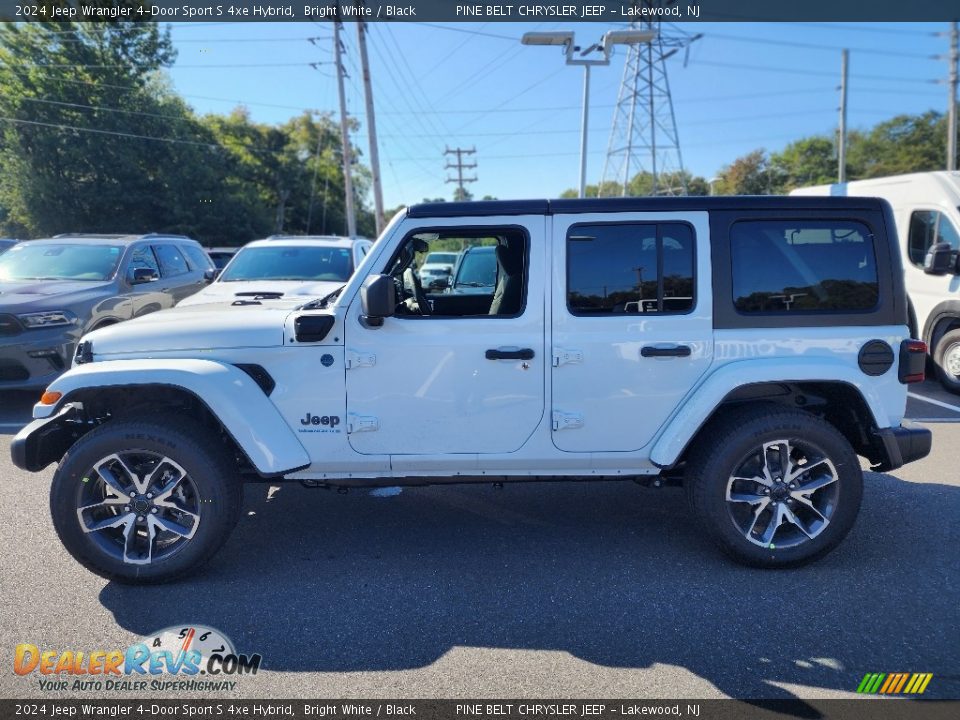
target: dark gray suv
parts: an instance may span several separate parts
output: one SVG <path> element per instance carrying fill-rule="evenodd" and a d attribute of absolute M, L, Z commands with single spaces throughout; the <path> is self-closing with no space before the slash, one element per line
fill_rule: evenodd
<path fill-rule="evenodd" d="M 77 341 L 85 332 L 169 307 L 202 288 L 214 275 L 214 265 L 198 242 L 183 236 L 153 234 L 145 235 L 59 235 L 54 238 L 21 242 L 0 255 L 0 390 L 44 388 L 69 366 Z"/>

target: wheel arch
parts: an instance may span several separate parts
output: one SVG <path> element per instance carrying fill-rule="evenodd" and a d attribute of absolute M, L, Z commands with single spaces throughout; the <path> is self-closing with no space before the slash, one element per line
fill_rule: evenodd
<path fill-rule="evenodd" d="M 665 469 L 669 469 L 685 461 L 690 449 L 717 419 L 724 417 L 731 409 L 756 404 L 760 413 L 764 404 L 774 403 L 808 412 L 826 420 L 844 436 L 857 454 L 867 458 L 873 466 L 884 467 L 893 462 L 879 434 L 878 408 L 871 404 L 857 385 L 849 380 L 800 379 L 796 380 L 758 380 L 754 382 L 745 381 L 717 392 L 716 387 L 698 402 L 690 402 L 690 408 L 683 410 L 669 423 L 656 442 L 651 452 L 651 461 Z M 715 392 L 718 400 L 712 403 L 711 397 Z"/>
<path fill-rule="evenodd" d="M 934 354 L 937 344 L 944 334 L 953 329 L 960 328 L 960 300 L 947 300 L 938 304 L 928 316 L 924 324 L 922 340 L 927 343 L 930 355 Z"/>
<path fill-rule="evenodd" d="M 209 360 L 119 360 L 85 364 L 75 367 L 56 380 L 47 390 L 63 393 L 55 406 L 36 406 L 34 415 L 67 425 L 74 437 L 114 417 L 153 415 L 160 411 L 183 412 L 219 432 L 226 442 L 233 446 L 241 463 L 245 461 L 262 477 L 281 476 L 308 466 L 311 461 L 299 440 L 262 389 L 249 374 L 234 366 Z M 41 455 L 47 465 L 63 456 L 48 457 L 58 451 L 61 443 L 48 443 L 53 450 Z M 16 437 L 29 444 L 29 426 Z M 63 413 L 67 408 L 73 408 L 73 413 Z"/>

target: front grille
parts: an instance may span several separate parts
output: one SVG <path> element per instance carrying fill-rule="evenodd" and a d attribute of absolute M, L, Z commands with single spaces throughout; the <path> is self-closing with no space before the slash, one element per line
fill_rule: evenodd
<path fill-rule="evenodd" d="M 28 380 L 30 376 L 29 372 L 23 365 L 16 361 L 10 360 L 0 360 L 0 381 L 21 381 Z"/>
<path fill-rule="evenodd" d="M 14 315 L 6 314 L 0 314 L 0 336 L 12 336 L 20 334 L 23 330 L 23 327 Z"/>

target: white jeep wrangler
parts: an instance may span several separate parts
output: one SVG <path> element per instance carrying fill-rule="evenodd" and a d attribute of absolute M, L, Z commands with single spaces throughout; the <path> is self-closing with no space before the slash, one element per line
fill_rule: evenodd
<path fill-rule="evenodd" d="M 59 461 L 50 492 L 54 527 L 72 556 L 98 574 L 126 582 L 158 582 L 180 576 L 214 555 L 239 518 L 243 479 L 269 478 L 322 486 L 362 487 L 443 483 L 618 479 L 685 485 L 694 515 L 720 547 L 738 561 L 767 568 L 797 565 L 825 555 L 850 531 L 862 498 L 861 455 L 877 470 L 891 470 L 930 453 L 931 432 L 902 424 L 908 383 L 923 380 L 925 345 L 909 338 L 902 270 L 889 206 L 882 200 L 858 198 L 727 198 L 716 197 L 444 203 L 414 206 L 396 216 L 349 281 L 335 294 L 300 305 L 267 297 L 166 311 L 88 334 L 78 348 L 74 366 L 51 385 L 11 446 L 14 463 L 33 472 Z M 476 292 L 427 294 L 414 268 L 430 251 L 461 252 L 476 246 L 493 246 L 497 267 L 477 279 Z"/>

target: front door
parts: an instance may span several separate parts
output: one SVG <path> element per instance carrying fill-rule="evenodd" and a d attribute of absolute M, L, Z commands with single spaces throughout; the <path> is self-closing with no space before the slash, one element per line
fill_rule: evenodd
<path fill-rule="evenodd" d="M 404 223 L 401 250 L 382 260 L 377 273 L 394 275 L 399 290 L 397 312 L 379 327 L 365 327 L 360 321 L 359 293 L 350 306 L 345 334 L 349 444 L 359 453 L 395 455 L 394 467 L 403 466 L 402 456 L 509 453 L 521 448 L 543 419 L 545 370 L 550 360 L 545 355 L 545 217 L 485 217 L 469 224 L 462 218 L 432 221 L 421 227 L 411 220 Z M 489 268 L 479 268 L 477 282 L 468 288 L 421 288 L 418 270 L 427 254 L 441 251 L 484 256 Z"/>
<path fill-rule="evenodd" d="M 554 216 L 556 258 L 553 269 L 552 426 L 555 447 L 571 452 L 634 451 L 647 445 L 708 368 L 712 358 L 711 284 L 707 213 L 641 213 L 612 222 L 606 215 Z"/>

